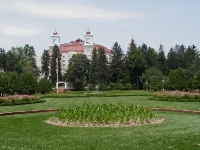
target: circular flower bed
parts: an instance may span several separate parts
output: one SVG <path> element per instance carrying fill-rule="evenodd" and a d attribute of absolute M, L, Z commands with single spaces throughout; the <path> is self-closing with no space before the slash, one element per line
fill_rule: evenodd
<path fill-rule="evenodd" d="M 55 125 L 65 126 L 76 127 L 126 127 L 145 124 L 159 123 L 163 121 L 164 119 L 157 116 L 157 115 L 153 114 L 152 110 L 148 109 L 144 109 L 143 106 L 135 106 L 131 105 L 125 106 L 121 104 L 115 105 L 111 104 L 107 105 L 106 104 L 100 105 L 91 105 L 85 104 L 81 106 L 73 105 L 67 108 L 60 110 L 57 116 L 49 119 L 45 122 Z"/>

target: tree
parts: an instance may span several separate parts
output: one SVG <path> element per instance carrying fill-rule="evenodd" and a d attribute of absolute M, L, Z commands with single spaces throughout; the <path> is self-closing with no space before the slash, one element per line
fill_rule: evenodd
<path fill-rule="evenodd" d="M 139 84 L 139 78 L 144 71 L 147 65 L 147 63 L 144 56 L 139 48 L 138 50 L 136 46 L 136 45 L 134 41 L 135 40 L 132 40 L 129 46 L 126 57 L 127 57 L 127 61 L 126 63 L 129 68 L 131 79 L 131 83 L 133 86 L 136 85 L 136 89 L 138 90 L 141 84 L 140 82 Z"/>
<path fill-rule="evenodd" d="M 148 47 L 147 46 L 147 45 L 143 43 L 141 47 L 140 45 L 138 48 L 141 52 L 147 62 L 147 67 L 149 68 L 153 66 L 156 67 L 158 67 L 158 55 L 154 48 Z"/>
<path fill-rule="evenodd" d="M 160 89 L 161 89 L 163 82 L 162 84 L 163 76 L 163 75 L 161 71 L 154 67 L 152 67 L 146 70 L 145 71 L 142 75 L 140 79 L 141 83 L 142 83 L 144 88 L 147 89 L 147 88 L 151 90 L 156 91 Z"/>
<path fill-rule="evenodd" d="M 0 68 L 1 68 L 5 70 L 6 58 L 6 51 L 4 49 L 0 48 Z"/>
<path fill-rule="evenodd" d="M 6 54 L 6 60 L 5 67 L 5 71 L 9 72 L 10 71 L 15 71 L 15 67 L 18 61 L 16 55 L 13 53 L 12 52 L 10 49 Z"/>
<path fill-rule="evenodd" d="M 61 65 L 60 60 L 61 62 L 61 56 L 59 48 L 56 44 L 53 48 L 53 52 L 51 58 L 51 65 L 50 63 L 51 72 L 50 70 L 51 74 L 50 73 L 51 77 L 50 75 L 51 82 L 54 86 L 55 85 L 57 81 L 57 67 L 58 69 L 58 81 L 61 80 L 62 77 L 61 72 Z"/>
<path fill-rule="evenodd" d="M 200 70 L 198 71 L 194 74 L 193 83 L 193 88 L 195 89 L 199 89 L 200 92 Z"/>
<path fill-rule="evenodd" d="M 166 72 L 165 63 L 166 59 L 164 49 L 162 44 L 160 44 L 160 46 L 158 50 L 158 69 L 162 71 L 163 74 L 167 75 Z"/>
<path fill-rule="evenodd" d="M 165 62 L 166 70 L 166 74 L 169 74 L 170 70 L 173 70 L 178 68 L 179 66 L 179 61 L 176 53 L 173 48 L 170 48 L 170 51 L 168 52 L 167 59 Z"/>
<path fill-rule="evenodd" d="M 94 48 L 92 52 L 92 55 L 90 63 L 89 76 L 89 82 L 93 85 L 93 89 L 94 87 L 97 83 L 97 68 L 98 70 L 97 65 L 97 50 Z"/>
<path fill-rule="evenodd" d="M 123 60 L 123 61 L 121 65 L 120 72 L 119 70 L 119 75 L 117 76 L 118 78 L 117 79 L 117 83 L 124 84 L 131 84 L 130 75 L 130 73 L 127 67 L 126 61 L 127 63 L 126 58 L 126 56 Z"/>
<path fill-rule="evenodd" d="M 108 63 L 107 58 L 105 53 L 104 48 L 100 47 L 98 50 L 97 59 L 97 83 L 100 84 L 106 84 L 104 85 L 108 84 L 109 80 L 108 67 Z"/>
<path fill-rule="evenodd" d="M 111 50 L 110 60 L 111 74 L 111 82 L 116 83 L 119 77 L 118 77 L 120 73 L 122 65 L 123 65 L 123 59 L 124 55 L 123 50 L 122 50 L 120 45 L 116 42 L 115 42 Z"/>
<path fill-rule="evenodd" d="M 169 78 L 167 82 L 168 88 L 168 89 L 173 90 L 182 90 L 187 88 L 186 85 L 187 85 L 186 74 L 184 70 L 180 68 L 173 70 L 171 70 L 169 74 Z"/>
<path fill-rule="evenodd" d="M 19 75 L 15 72 L 9 72 L 6 74 L 7 78 L 7 86 L 6 84 L 7 88 L 6 93 L 13 95 L 18 91 L 19 83 Z"/>
<path fill-rule="evenodd" d="M 0 72 L 0 97 L 2 97 L 5 92 L 6 94 L 7 88 L 7 80 L 6 73 L 2 72 L 1 74 Z"/>
<path fill-rule="evenodd" d="M 22 74 L 28 71 L 28 72 L 33 73 L 36 77 L 38 74 L 38 69 L 36 65 L 35 54 L 34 47 L 27 44 L 23 47 L 12 47 L 6 54 L 6 58 L 5 71 L 15 71 L 19 74 Z"/>
<path fill-rule="evenodd" d="M 39 81 L 38 86 L 38 91 L 42 93 L 40 94 L 50 93 L 48 92 L 52 90 L 51 84 L 49 80 L 45 78 L 43 78 Z"/>
<path fill-rule="evenodd" d="M 38 86 L 37 80 L 35 76 L 31 73 L 24 73 L 23 75 L 22 73 L 19 84 L 19 89 L 18 93 L 23 94 L 30 94 L 28 95 L 34 94 L 36 93 Z"/>
<path fill-rule="evenodd" d="M 67 70 L 65 75 L 66 79 L 68 82 L 72 83 L 73 86 L 75 90 L 83 90 L 85 85 L 86 85 L 87 80 L 86 80 L 88 76 L 89 70 L 89 59 L 85 56 L 87 55 L 83 54 L 79 53 L 80 54 L 74 54 L 70 60 L 69 61 L 68 69 Z"/>
<path fill-rule="evenodd" d="M 41 70 L 44 74 L 46 78 L 49 77 L 49 67 L 50 59 L 49 52 L 46 50 L 44 50 L 41 58 L 41 62 L 42 66 L 41 65 Z"/>

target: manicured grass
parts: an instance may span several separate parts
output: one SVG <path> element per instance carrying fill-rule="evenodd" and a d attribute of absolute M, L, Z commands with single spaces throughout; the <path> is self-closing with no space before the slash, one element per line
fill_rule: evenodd
<path fill-rule="evenodd" d="M 100 150 L 161 150 L 166 150 L 170 149 L 177 150 L 196 150 L 200 149 L 200 130 L 199 126 L 200 122 L 200 117 L 199 115 L 183 113 L 155 112 L 160 116 L 164 117 L 165 119 L 164 123 L 159 124 L 120 128 L 82 128 L 60 127 L 47 124 L 43 121 L 56 114 L 55 113 L 44 113 L 8 116 L 0 117 L 0 149 L 11 150 L 9 149 L 16 150 L 24 149 L 27 150 L 37 150 L 35 149 L 44 150 L 64 150 L 62 149 L 79 150 L 91 149 Z M 104 102 L 107 100 L 105 98 Z"/>
<path fill-rule="evenodd" d="M 111 103 L 112 104 L 116 104 L 121 103 L 125 105 L 127 104 L 142 105 L 145 107 L 149 107 L 150 108 L 154 107 L 165 108 L 184 109 L 196 110 L 200 110 L 200 102 L 175 102 L 163 101 L 149 100 L 149 96 L 120 96 L 118 97 L 85 97 L 65 98 L 45 98 L 43 99 L 47 101 L 45 103 L 33 104 L 22 105 L 14 106 L 0 106 L 0 112 L 8 112 L 12 111 L 29 110 L 45 109 L 60 108 L 64 108 L 65 106 L 69 106 L 73 104 L 80 105 L 85 104 L 83 103 L 92 104 L 107 104 Z"/>

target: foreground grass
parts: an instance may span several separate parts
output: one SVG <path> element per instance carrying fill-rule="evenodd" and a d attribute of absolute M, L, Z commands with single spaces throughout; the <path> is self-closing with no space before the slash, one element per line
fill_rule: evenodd
<path fill-rule="evenodd" d="M 156 112 L 159 116 L 163 116 L 165 119 L 164 123 L 159 124 L 139 126 L 124 128 L 80 128 L 60 127 L 47 124 L 43 121 L 56 114 L 54 113 L 44 113 L 34 114 L 20 115 L 8 116 L 0 117 L 0 149 L 19 150 L 25 149 L 28 150 L 38 149 L 43 150 L 54 150 L 52 149 L 61 150 L 65 149 L 76 150 L 94 149 L 97 150 L 123 150 L 166 150 L 170 149 L 177 150 L 195 150 L 200 149 L 200 130 L 199 126 L 200 122 L 200 118 L 199 115 L 180 113 L 160 112 Z"/>
<path fill-rule="evenodd" d="M 83 103 L 92 104 L 107 104 L 111 103 L 112 104 L 116 104 L 121 103 L 125 105 L 131 104 L 138 105 L 144 105 L 142 106 L 152 108 L 152 107 L 165 108 L 183 109 L 196 110 L 200 110 L 200 102 L 175 102 L 163 101 L 149 100 L 149 96 L 120 96 L 118 97 L 85 97 L 65 98 L 45 98 L 43 99 L 47 101 L 45 103 L 33 104 L 22 105 L 10 106 L 0 106 L 0 112 L 8 112 L 13 111 L 30 110 L 47 109 L 60 108 L 64 108 L 65 106 L 69 106 L 73 104 L 80 105 L 85 104 Z"/>

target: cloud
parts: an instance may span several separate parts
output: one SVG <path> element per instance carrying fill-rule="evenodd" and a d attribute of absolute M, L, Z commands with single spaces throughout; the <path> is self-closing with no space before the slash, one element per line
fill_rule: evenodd
<path fill-rule="evenodd" d="M 33 36 L 41 33 L 41 30 L 36 27 L 31 26 L 27 25 L 22 25 L 18 26 L 10 24 L 0 24 L 0 32 L 10 35 L 15 36 Z"/>
<path fill-rule="evenodd" d="M 87 5 L 78 3 L 67 2 L 65 3 L 59 1 L 59 3 L 51 3 L 51 4 L 40 1 L 41 2 L 22 0 L 8 0 L 6 1 L 0 1 L 0 10 L 8 11 L 13 12 L 19 13 L 27 15 L 44 17 L 51 18 L 73 18 L 77 19 L 84 18 L 92 20 L 117 20 L 129 18 L 137 17 L 140 15 L 139 14 L 124 12 L 114 11 L 101 9 L 97 7 Z"/>

